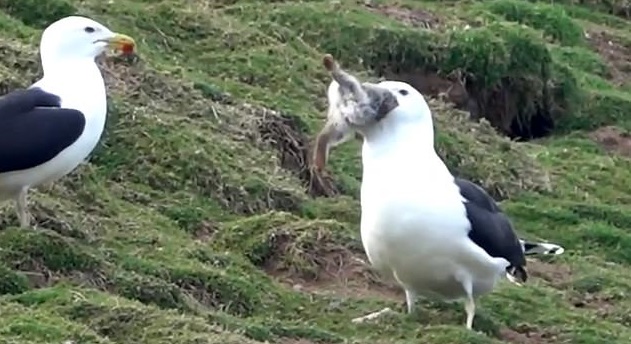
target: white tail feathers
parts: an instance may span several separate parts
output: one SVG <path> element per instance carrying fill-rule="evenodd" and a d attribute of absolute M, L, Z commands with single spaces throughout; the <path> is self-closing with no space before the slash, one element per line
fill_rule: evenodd
<path fill-rule="evenodd" d="M 559 255 L 564 252 L 564 248 L 559 245 L 551 243 L 533 242 L 527 242 L 523 240 L 520 240 L 520 243 L 524 251 L 525 255 L 533 255 L 537 254 L 546 255 Z"/>

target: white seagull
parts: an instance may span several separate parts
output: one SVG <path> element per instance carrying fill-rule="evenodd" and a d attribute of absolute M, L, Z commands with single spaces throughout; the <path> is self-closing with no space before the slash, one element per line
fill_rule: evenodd
<path fill-rule="evenodd" d="M 85 17 L 71 16 L 56 21 L 45 29 L 41 38 L 40 49 L 43 77 L 27 89 L 14 91 L 0 98 L 0 201 L 11 199 L 16 201 L 18 217 L 22 227 L 29 227 L 30 221 L 27 206 L 27 193 L 30 188 L 53 182 L 74 170 L 94 149 L 104 129 L 107 109 L 105 83 L 94 59 L 108 48 L 131 52 L 136 44 L 129 36 L 115 33 L 98 22 Z"/>
<path fill-rule="evenodd" d="M 328 91 L 330 105 L 327 124 L 318 136 L 315 157 L 316 168 L 323 169 L 328 153 L 328 148 L 350 139 L 349 131 L 358 131 L 363 138 L 362 156 L 363 170 L 361 190 L 361 239 L 369 261 L 376 270 L 384 276 L 395 280 L 405 289 L 407 310 L 411 314 L 417 296 L 437 297 L 444 300 L 465 298 L 466 326 L 471 330 L 475 313 L 475 299 L 492 291 L 497 282 L 504 276 L 515 283 L 527 281 L 525 254 L 562 254 L 563 248 L 554 244 L 525 242 L 517 237 L 509 220 L 496 203 L 481 187 L 467 180 L 453 176 L 436 152 L 434 146 L 434 132 L 431 111 L 423 96 L 406 82 L 384 81 L 377 84 L 362 83 L 342 70 L 328 54 L 324 64 L 335 78 Z M 384 310 L 353 320 L 357 322 L 384 314 Z"/>

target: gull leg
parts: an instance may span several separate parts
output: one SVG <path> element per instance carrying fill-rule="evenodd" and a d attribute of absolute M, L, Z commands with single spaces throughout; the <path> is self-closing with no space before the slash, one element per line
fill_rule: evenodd
<path fill-rule="evenodd" d="M 475 315 L 475 301 L 473 295 L 473 287 L 472 282 L 470 276 L 465 275 L 463 276 L 458 276 L 457 279 L 462 282 L 462 286 L 466 295 L 465 305 L 466 318 L 466 322 L 465 324 L 467 329 L 472 330 L 473 322 Z"/>
<path fill-rule="evenodd" d="M 415 302 L 417 297 L 415 292 L 412 291 L 408 289 L 405 290 L 406 296 L 406 301 L 407 309 L 407 313 L 410 314 L 413 312 Z"/>
<path fill-rule="evenodd" d="M 16 201 L 17 214 L 20 224 L 21 228 L 28 228 L 30 225 L 30 215 L 28 211 L 27 202 L 27 198 L 28 188 L 23 188 L 20 192 Z"/>
<path fill-rule="evenodd" d="M 474 298 L 470 295 L 469 294 L 465 302 L 465 309 L 467 317 L 466 321 L 466 325 L 467 329 L 472 329 L 473 321 L 475 314 L 475 303 Z"/>

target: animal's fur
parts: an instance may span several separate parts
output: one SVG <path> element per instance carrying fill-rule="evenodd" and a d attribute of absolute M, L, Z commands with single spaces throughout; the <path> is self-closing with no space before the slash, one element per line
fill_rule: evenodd
<path fill-rule="evenodd" d="M 327 54 L 323 60 L 324 67 L 331 73 L 333 80 L 329 86 L 327 94 L 329 106 L 327 116 L 327 121 L 317 137 L 314 152 L 314 166 L 319 170 L 325 168 L 330 148 L 350 139 L 354 130 L 383 119 L 385 115 L 398 106 L 396 97 L 387 90 L 369 82 L 360 83 L 358 79 L 340 68 L 339 64 L 335 61 L 331 55 Z"/>

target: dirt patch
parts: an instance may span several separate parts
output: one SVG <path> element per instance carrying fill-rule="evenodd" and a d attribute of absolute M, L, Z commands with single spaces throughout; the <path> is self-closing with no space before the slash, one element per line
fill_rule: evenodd
<path fill-rule="evenodd" d="M 586 36 L 593 48 L 602 57 L 609 67 L 609 70 L 611 74 L 611 81 L 618 86 L 626 84 L 631 76 L 631 47 L 627 46 L 617 38 L 603 30 L 592 30 L 588 32 Z"/>
<path fill-rule="evenodd" d="M 568 285 L 572 279 L 572 271 L 569 265 L 558 263 L 548 263 L 536 260 L 528 260 L 527 266 L 530 276 L 538 279 L 542 279 L 546 281 L 556 288 L 561 288 Z"/>
<path fill-rule="evenodd" d="M 435 72 L 425 71 L 421 70 L 406 72 L 400 72 L 389 69 L 385 69 L 380 71 L 384 78 L 403 81 L 411 85 L 424 95 L 434 97 L 453 104 L 457 108 L 469 111 L 475 118 L 478 112 L 476 105 L 470 98 L 463 81 L 460 75 L 456 74 L 445 76 L 440 76 Z"/>
<path fill-rule="evenodd" d="M 515 329 L 507 328 L 500 329 L 499 338 L 508 343 L 521 344 L 537 344 L 558 343 L 559 341 L 556 333 L 551 331 L 542 330 L 530 325 L 521 325 Z"/>
<path fill-rule="evenodd" d="M 279 342 L 281 344 L 316 344 L 316 342 L 304 339 L 284 339 Z"/>
<path fill-rule="evenodd" d="M 324 269 L 317 279 L 310 279 L 301 277 L 287 272 L 275 271 L 268 271 L 269 274 L 295 290 L 322 295 L 334 295 L 342 297 L 372 297 L 391 300 L 399 302 L 404 300 L 405 295 L 402 289 L 396 286 L 394 282 L 388 283 L 380 279 L 378 275 L 367 266 L 360 262 L 356 261 L 348 261 L 336 266 L 331 265 L 328 269 Z"/>
<path fill-rule="evenodd" d="M 262 269 L 268 274 L 296 290 L 312 293 L 349 297 L 354 296 L 372 296 L 391 299 L 400 301 L 404 295 L 394 282 L 384 281 L 369 265 L 364 255 L 349 248 L 338 245 L 322 237 L 318 240 L 308 245 L 301 244 L 300 239 L 296 238 L 289 233 L 277 233 L 274 237 L 273 254 L 265 259 Z"/>
<path fill-rule="evenodd" d="M 570 301 L 574 307 L 579 308 L 584 308 L 589 309 L 593 311 L 600 316 L 607 316 L 615 312 L 615 305 L 617 302 L 616 297 L 599 293 L 585 293 L 583 294 L 577 294 L 570 297 Z"/>
<path fill-rule="evenodd" d="M 210 242 L 213 236 L 218 229 L 217 223 L 210 221 L 202 221 L 195 229 L 193 233 L 195 239 L 204 242 Z"/>
<path fill-rule="evenodd" d="M 631 134 L 621 129 L 614 126 L 605 126 L 594 131 L 588 136 L 603 147 L 606 151 L 627 157 L 631 157 Z"/>
<path fill-rule="evenodd" d="M 388 17 L 396 20 L 413 27 L 418 27 L 428 29 L 433 29 L 437 27 L 442 23 L 439 17 L 432 13 L 431 12 L 419 9 L 414 9 L 392 5 L 382 5 L 373 3 L 372 1 L 367 0 L 363 2 L 367 8 L 374 12 L 380 13 Z"/>

